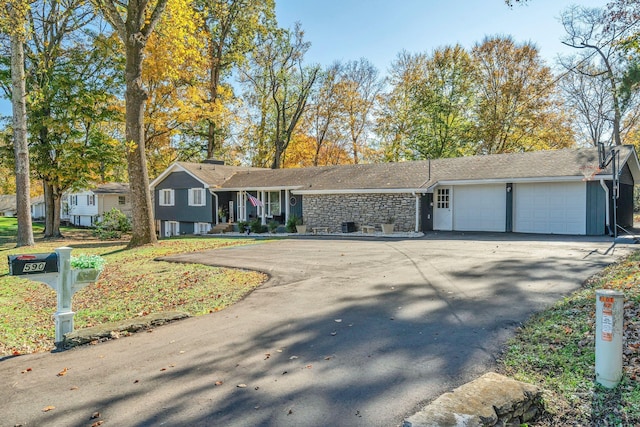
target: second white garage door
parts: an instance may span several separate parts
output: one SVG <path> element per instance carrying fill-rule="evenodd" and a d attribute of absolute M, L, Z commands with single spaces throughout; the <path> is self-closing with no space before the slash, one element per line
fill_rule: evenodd
<path fill-rule="evenodd" d="M 516 184 L 514 188 L 514 231 L 528 233 L 561 234 L 572 234 L 581 235 L 586 234 L 586 187 L 584 182 L 574 182 L 570 183 L 538 183 Z"/>
<path fill-rule="evenodd" d="M 453 190 L 453 226 L 454 230 L 463 231 L 490 231 L 505 232 L 506 219 L 506 187 L 504 183 L 497 185 L 479 185 L 455 186 Z"/>

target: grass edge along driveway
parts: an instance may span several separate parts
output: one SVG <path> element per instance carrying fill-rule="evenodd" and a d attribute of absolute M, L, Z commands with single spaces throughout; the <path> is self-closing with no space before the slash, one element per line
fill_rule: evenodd
<path fill-rule="evenodd" d="M 71 308 L 75 311 L 75 330 L 107 322 L 131 318 L 161 311 L 184 311 L 194 315 L 203 315 L 223 309 L 239 300 L 266 281 L 267 275 L 258 272 L 214 267 L 192 264 L 178 264 L 153 260 L 166 255 L 257 243 L 251 239 L 178 238 L 160 241 L 157 245 L 126 249 L 126 242 L 118 241 L 104 242 L 86 238 L 49 241 L 38 239 L 36 246 L 7 249 L 8 243 L 0 244 L 0 254 L 4 256 L 22 253 L 41 253 L 52 252 L 57 247 L 68 246 L 73 248 L 72 255 L 95 254 L 103 256 L 106 260 L 105 269 L 97 282 L 81 290 L 74 295 Z M 56 310 L 56 293 L 45 284 L 8 275 L 8 264 L 4 261 L 0 269 L 0 357 L 46 351 L 55 348 L 53 316 Z"/>
<path fill-rule="evenodd" d="M 640 425 L 640 285 L 640 251 L 636 251 L 624 259 L 606 268 L 600 273 L 587 280 L 583 287 L 548 309 L 533 316 L 517 331 L 517 335 L 508 343 L 499 362 L 499 369 L 505 374 L 522 381 L 539 385 L 545 390 L 544 401 L 547 415 L 532 425 L 541 426 L 589 425 L 598 426 L 623 426 Z M 609 390 L 595 383 L 595 289 L 614 289 L 625 293 L 623 352 L 623 380 L 616 388 Z"/>

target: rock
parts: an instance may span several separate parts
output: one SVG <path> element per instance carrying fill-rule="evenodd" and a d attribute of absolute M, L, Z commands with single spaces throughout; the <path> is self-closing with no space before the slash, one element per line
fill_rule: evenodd
<path fill-rule="evenodd" d="M 66 334 L 64 340 L 61 345 L 62 348 L 66 349 L 92 342 L 104 340 L 122 336 L 122 332 L 131 333 L 143 330 L 147 330 L 155 326 L 159 326 L 174 321 L 190 317 L 189 313 L 179 312 L 159 312 L 140 317 L 101 324 L 93 327 L 76 330 L 70 333 Z"/>
<path fill-rule="evenodd" d="M 404 421 L 403 427 L 475 427 L 517 425 L 530 420 L 535 417 L 540 406 L 542 391 L 536 386 L 520 382 L 496 373 L 488 373 L 477 379 L 439 397 L 420 411 Z"/>

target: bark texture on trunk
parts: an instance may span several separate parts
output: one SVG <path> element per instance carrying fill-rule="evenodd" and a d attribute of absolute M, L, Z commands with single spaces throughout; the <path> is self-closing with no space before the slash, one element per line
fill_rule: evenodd
<path fill-rule="evenodd" d="M 128 247 L 134 247 L 146 244 L 152 244 L 157 242 L 153 218 L 153 207 L 151 201 L 145 151 L 144 136 L 144 110 L 147 94 L 142 85 L 142 66 L 144 42 L 141 35 L 132 35 L 126 43 L 127 52 L 126 75 L 126 133 L 128 170 L 132 203 L 132 236 Z"/>
<path fill-rule="evenodd" d="M 11 66 L 12 88 L 13 128 L 16 182 L 16 202 L 18 226 L 17 235 L 17 246 L 31 246 L 35 244 L 33 236 L 30 197 L 30 174 L 26 119 L 26 103 L 25 98 L 26 94 L 24 64 L 24 50 L 23 43 L 20 37 L 16 35 L 11 35 Z"/>

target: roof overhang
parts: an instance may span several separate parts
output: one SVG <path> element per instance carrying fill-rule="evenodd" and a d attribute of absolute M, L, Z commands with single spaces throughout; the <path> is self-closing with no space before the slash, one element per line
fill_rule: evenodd
<path fill-rule="evenodd" d="M 424 188 L 402 188 L 398 189 L 347 189 L 333 190 L 329 189 L 317 190 L 298 190 L 292 191 L 292 194 L 307 195 L 318 195 L 341 194 L 390 194 L 413 193 L 428 193 L 429 191 Z"/>
<path fill-rule="evenodd" d="M 300 186 L 275 186 L 271 187 L 238 187 L 232 188 L 216 187 L 212 187 L 209 191 L 227 191 L 225 192 L 234 191 L 239 191 L 237 192 L 246 191 L 267 191 L 269 192 L 285 190 L 295 190 L 300 188 Z"/>
<path fill-rule="evenodd" d="M 625 159 L 621 159 L 622 165 L 627 164 L 633 177 L 634 183 L 640 184 L 640 162 L 634 146 L 630 146 L 630 149 Z"/>
<path fill-rule="evenodd" d="M 174 163 L 171 165 L 156 178 L 150 183 L 150 189 L 153 190 L 157 184 L 164 180 L 170 173 L 175 172 L 184 172 L 196 180 L 202 183 L 205 189 L 210 187 L 210 185 L 198 177 L 182 166 L 177 163 Z"/>
<path fill-rule="evenodd" d="M 431 192 L 437 187 L 445 186 L 466 185 L 507 184 L 505 183 L 529 183 L 552 182 L 576 182 L 585 180 L 583 176 L 564 176 L 562 177 L 538 177 L 516 178 L 501 178 L 493 179 L 471 180 L 445 180 L 439 181 L 428 187 L 429 192 Z M 602 179 L 607 180 L 612 180 L 612 175 L 597 175 L 591 180 L 598 181 Z"/>

